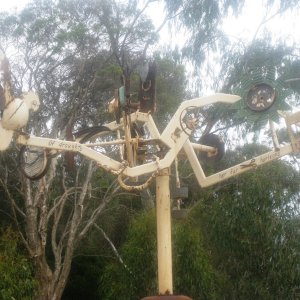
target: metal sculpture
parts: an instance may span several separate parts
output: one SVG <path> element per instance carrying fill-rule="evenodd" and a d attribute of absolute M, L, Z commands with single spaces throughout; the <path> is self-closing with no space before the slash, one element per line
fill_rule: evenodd
<path fill-rule="evenodd" d="M 13 97 L 9 80 L 4 80 L 3 93 L 5 101 L 3 115 L 0 125 L 0 133 L 8 131 L 10 134 L 0 141 L 0 150 L 5 150 L 9 145 L 14 134 L 16 143 L 22 145 L 20 152 L 20 166 L 25 176 L 31 179 L 38 179 L 45 175 L 52 157 L 65 151 L 74 152 L 96 162 L 98 166 L 117 176 L 121 186 L 130 191 L 140 191 L 148 187 L 152 180 L 156 179 L 157 242 L 158 252 L 158 290 L 160 295 L 164 295 L 164 299 L 190 299 L 185 296 L 174 296 L 173 291 L 171 243 L 171 212 L 169 178 L 169 169 L 176 160 L 179 154 L 184 154 L 189 161 L 200 186 L 207 187 L 228 179 L 289 154 L 300 152 L 300 139 L 293 128 L 300 122 L 300 112 L 289 114 L 282 114 L 286 122 L 290 143 L 282 146 L 279 144 L 275 129 L 271 125 L 271 130 L 274 143 L 274 149 L 258 156 L 206 177 L 198 157 L 199 152 L 202 159 L 220 158 L 224 153 L 224 146 L 215 135 L 208 135 L 201 138 L 198 143 L 191 142 L 190 137 L 197 125 L 198 120 L 188 116 L 191 110 L 221 102 L 231 105 L 240 100 L 240 96 L 225 94 L 216 94 L 190 100 L 183 101 L 161 134 L 157 128 L 151 114 L 155 109 L 155 67 L 152 65 L 145 80 L 141 81 L 140 98 L 140 103 L 135 106 L 130 103 L 128 88 L 129 84 L 128 78 L 124 80 L 124 86 L 116 91 L 114 100 L 110 101 L 110 110 L 116 114 L 116 120 L 105 125 L 85 129 L 75 133 L 73 141 L 33 136 L 21 130 L 28 120 L 27 114 L 30 107 L 35 111 L 39 104 L 37 96 L 31 93 L 30 99 L 28 106 L 25 96 L 23 102 Z M 262 83 L 255 86 L 250 90 L 246 99 L 248 107 L 257 111 L 268 109 L 276 99 L 276 91 L 267 84 Z M 126 178 L 136 179 L 148 175 L 144 182 L 134 181 L 129 184 Z M 22 105 L 28 109 L 20 116 L 17 112 Z M 10 103 L 15 103 L 17 108 L 15 113 L 10 111 Z M 160 299 L 159 295 L 143 299 Z M 22 118 L 25 113 L 27 118 Z"/>

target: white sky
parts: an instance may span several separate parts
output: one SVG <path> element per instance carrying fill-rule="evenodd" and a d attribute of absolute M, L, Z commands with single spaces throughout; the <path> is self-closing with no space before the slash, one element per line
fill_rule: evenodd
<path fill-rule="evenodd" d="M 7 10 L 18 9 L 22 9 L 26 3 L 30 2 L 26 0 L 1 0 L 0 9 L 2 11 Z"/>
<path fill-rule="evenodd" d="M 262 24 L 265 20 L 269 20 L 262 25 L 258 33 L 258 35 L 263 32 L 263 30 L 267 29 L 272 32 L 273 37 L 279 39 L 283 39 L 288 42 L 289 40 L 300 41 L 299 29 L 300 25 L 299 10 L 293 9 L 286 11 L 283 18 L 276 14 L 279 7 L 275 5 L 268 10 L 263 5 L 262 0 L 248 0 L 244 8 L 242 16 L 238 18 L 232 17 L 227 19 L 223 24 L 223 28 L 227 34 L 249 41 L 252 40 L 260 24 Z"/>

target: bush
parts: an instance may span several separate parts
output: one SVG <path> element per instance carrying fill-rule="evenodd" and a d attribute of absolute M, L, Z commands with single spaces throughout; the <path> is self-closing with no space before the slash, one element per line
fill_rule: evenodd
<path fill-rule="evenodd" d="M 19 235 L 10 228 L 4 229 L 6 230 L 1 230 L 0 237 L 0 272 L 1 276 L 0 285 L 0 299 L 3 300 L 24 299 L 22 300 L 32 299 L 36 285 L 36 283 L 33 277 L 33 270 L 29 260 L 22 252 L 19 241 Z"/>

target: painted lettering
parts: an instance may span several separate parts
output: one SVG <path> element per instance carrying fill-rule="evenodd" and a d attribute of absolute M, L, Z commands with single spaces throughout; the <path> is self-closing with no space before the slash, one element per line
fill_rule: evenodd
<path fill-rule="evenodd" d="M 273 153 L 269 153 L 265 155 L 260 157 L 260 163 L 265 163 L 269 161 L 276 160 L 274 159 L 280 158 L 280 151 L 277 151 Z"/>
<path fill-rule="evenodd" d="M 59 148 L 65 150 L 74 151 L 81 152 L 82 150 L 82 146 L 75 143 L 74 144 L 72 143 L 68 143 L 61 141 L 58 145 Z"/>
<path fill-rule="evenodd" d="M 227 173 L 228 172 L 224 172 L 219 174 L 220 179 L 224 179 L 226 177 Z"/>
<path fill-rule="evenodd" d="M 51 148 L 52 145 L 53 147 L 56 141 L 54 140 L 50 140 L 48 143 L 48 144 Z"/>
<path fill-rule="evenodd" d="M 232 167 L 230 170 L 230 175 L 233 175 L 237 173 L 239 169 L 239 165 L 238 167 Z"/>

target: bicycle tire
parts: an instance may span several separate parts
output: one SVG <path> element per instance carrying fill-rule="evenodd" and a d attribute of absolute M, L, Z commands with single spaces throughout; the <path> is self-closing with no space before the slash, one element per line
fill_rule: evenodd
<path fill-rule="evenodd" d="M 74 133 L 73 134 L 77 142 L 78 141 L 80 143 L 84 143 L 92 139 L 96 136 L 102 133 L 111 131 L 108 127 L 101 125 L 97 126 L 96 126 L 83 129 L 78 131 Z"/>

